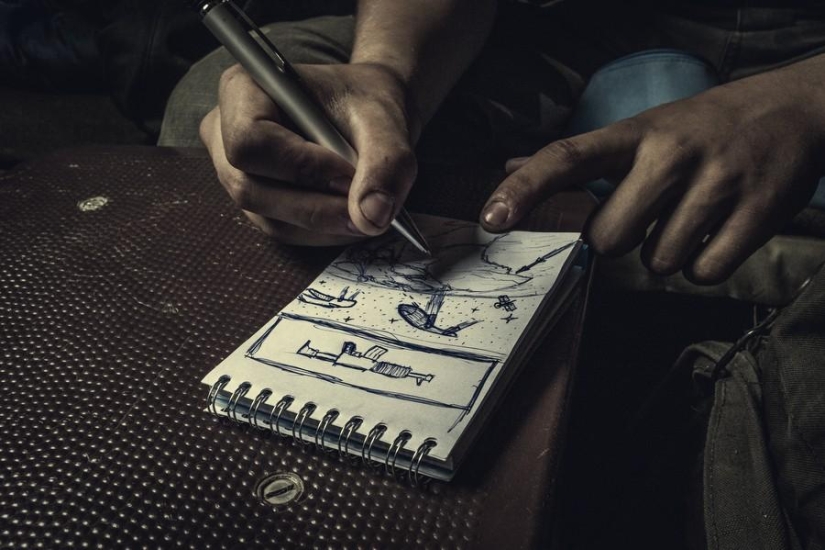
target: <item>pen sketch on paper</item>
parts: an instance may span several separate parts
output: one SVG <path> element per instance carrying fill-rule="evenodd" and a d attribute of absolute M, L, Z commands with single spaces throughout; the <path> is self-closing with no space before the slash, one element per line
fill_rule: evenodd
<path fill-rule="evenodd" d="M 557 255 L 571 247 L 575 244 L 575 241 L 554 249 L 539 257 L 534 261 L 529 264 L 523 266 L 516 270 L 516 274 L 525 272 Z"/>
<path fill-rule="evenodd" d="M 515 305 L 515 301 L 510 299 L 508 295 L 502 295 L 498 297 L 498 301 L 493 306 L 497 309 L 504 309 L 504 311 L 511 312 L 517 309 L 517 306 Z"/>
<path fill-rule="evenodd" d="M 432 382 L 434 374 L 424 374 L 413 371 L 411 367 L 380 360 L 389 349 L 378 345 L 373 346 L 363 353 L 356 350 L 356 344 L 349 341 L 345 342 L 338 353 L 322 351 L 311 347 L 311 341 L 309 340 L 296 352 L 300 355 L 328 362 L 336 366 L 353 369 L 363 372 L 368 371 L 396 379 L 411 378 L 420 386 L 423 382 Z"/>
<path fill-rule="evenodd" d="M 327 383 L 359 389 L 372 394 L 456 410 L 457 414 L 456 423 L 471 410 L 492 371 L 499 362 L 498 358 L 465 351 L 436 348 L 399 340 L 386 333 L 361 329 L 320 318 L 307 318 L 283 312 L 277 316 L 274 322 L 252 345 L 245 353 L 246 358 L 294 374 L 311 377 Z"/>
<path fill-rule="evenodd" d="M 297 299 L 302 302 L 315 305 L 322 307 L 331 309 L 336 308 L 350 308 L 357 304 L 356 298 L 360 291 L 356 291 L 347 297 L 349 287 L 345 286 L 341 291 L 337 297 L 332 295 L 327 294 L 310 287 L 305 290 L 299 295 Z"/>
<path fill-rule="evenodd" d="M 436 326 L 437 316 L 443 304 L 445 295 L 445 291 L 439 291 L 432 294 L 424 309 L 416 302 L 410 303 L 403 303 L 398 306 L 398 312 L 404 321 L 417 329 L 450 337 L 457 337 L 458 332 L 479 322 L 478 320 L 471 320 L 463 321 L 455 325 L 443 328 Z"/>
<path fill-rule="evenodd" d="M 568 258 L 564 252 L 577 243 L 577 235 L 511 232 L 495 235 L 481 231 L 475 223 L 439 220 L 420 224 L 434 255 L 424 258 L 405 240 L 388 235 L 345 250 L 297 299 L 284 308 L 244 354 L 246 358 L 286 372 L 330 384 L 352 388 L 388 399 L 412 402 L 457 412 L 453 428 L 469 413 L 486 390 L 487 382 L 507 357 Z"/>
<path fill-rule="evenodd" d="M 495 293 L 505 292 L 534 295 L 543 291 L 530 284 L 535 279 L 540 266 L 552 271 L 561 266 L 548 260 L 573 247 L 578 240 L 567 237 L 563 242 L 551 244 L 530 242 L 524 233 L 513 232 L 496 235 L 486 234 L 480 239 L 472 239 L 470 232 L 476 226 L 458 221 L 446 231 L 427 237 L 436 252 L 431 258 L 422 258 L 404 243 L 386 240 L 349 249 L 329 267 L 329 273 L 356 284 L 381 287 L 386 289 L 427 294 L 440 293 L 453 296 L 460 295 L 468 297 L 491 296 Z"/>
<path fill-rule="evenodd" d="M 509 323 L 518 319 L 518 317 L 514 316 L 511 312 L 509 315 L 501 319 L 506 322 L 505 323 L 509 324 Z"/>

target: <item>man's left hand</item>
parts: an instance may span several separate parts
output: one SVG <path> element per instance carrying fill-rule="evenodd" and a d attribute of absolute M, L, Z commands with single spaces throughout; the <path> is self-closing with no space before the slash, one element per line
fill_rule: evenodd
<path fill-rule="evenodd" d="M 642 242 L 642 260 L 650 270 L 664 276 L 682 270 L 688 279 L 700 284 L 720 283 L 807 204 L 825 169 L 825 55 L 792 66 L 719 86 L 688 99 L 666 104 L 598 130 L 549 144 L 529 158 L 512 160 L 508 164 L 509 175 L 491 196 L 480 217 L 483 227 L 500 232 L 514 226 L 537 202 L 564 188 L 602 178 L 620 182 L 608 200 L 590 219 L 584 235 L 598 254 L 624 255 Z"/>

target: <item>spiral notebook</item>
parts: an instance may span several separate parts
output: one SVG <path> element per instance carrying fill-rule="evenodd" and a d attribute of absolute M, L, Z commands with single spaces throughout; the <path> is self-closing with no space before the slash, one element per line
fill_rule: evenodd
<path fill-rule="evenodd" d="M 581 275 L 579 234 L 530 232 L 488 233 L 473 223 L 429 216 L 416 216 L 416 222 L 432 248 L 433 257 L 424 257 L 395 233 L 348 248 L 299 295 L 203 379 L 208 388 L 208 408 L 212 413 L 381 465 L 388 471 L 450 480 L 479 431 L 500 400 L 514 375 L 564 306 L 565 299 Z"/>

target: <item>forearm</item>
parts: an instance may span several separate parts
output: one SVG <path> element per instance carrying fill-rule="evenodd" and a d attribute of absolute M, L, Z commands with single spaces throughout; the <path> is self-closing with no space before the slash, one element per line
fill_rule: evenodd
<path fill-rule="evenodd" d="M 356 33 L 351 63 L 379 64 L 391 70 L 400 80 L 407 94 L 406 98 L 415 133 L 430 119 L 446 95 L 479 52 L 490 31 L 495 13 L 496 0 L 359 0 Z"/>

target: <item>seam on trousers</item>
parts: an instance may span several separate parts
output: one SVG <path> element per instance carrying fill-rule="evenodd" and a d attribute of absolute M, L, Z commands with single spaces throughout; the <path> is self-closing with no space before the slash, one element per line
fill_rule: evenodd
<path fill-rule="evenodd" d="M 736 26 L 734 31 L 730 33 L 721 54 L 719 64 L 719 71 L 721 79 L 725 81 L 729 80 L 731 71 L 734 64 L 735 59 L 738 55 L 741 44 L 742 36 L 741 25 L 742 27 L 742 9 L 738 8 L 736 15 Z"/>
<path fill-rule="evenodd" d="M 814 447 L 810 442 L 803 431 L 799 426 L 796 418 L 789 410 L 787 405 L 788 397 L 788 391 L 785 382 L 784 372 L 780 372 L 778 377 L 779 379 L 779 391 L 781 398 L 779 402 L 785 417 L 791 429 L 797 436 L 803 444 L 821 471 L 825 472 L 825 465 Z"/>
<path fill-rule="evenodd" d="M 723 381 L 716 385 L 720 387 L 720 395 L 719 412 L 714 420 L 712 443 L 710 457 L 710 471 L 708 477 L 708 485 L 710 505 L 711 511 L 715 511 L 714 497 L 715 493 L 714 481 L 716 449 L 717 445 L 719 427 L 721 423 L 727 393 L 726 391 L 727 381 Z M 719 548 L 718 525 L 715 519 L 715 514 L 710 515 L 714 547 Z"/>

